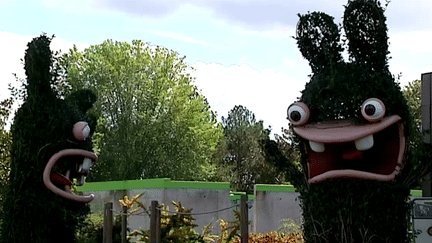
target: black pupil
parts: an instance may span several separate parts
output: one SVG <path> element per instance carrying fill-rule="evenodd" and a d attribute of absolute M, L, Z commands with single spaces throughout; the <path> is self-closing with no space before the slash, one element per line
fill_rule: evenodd
<path fill-rule="evenodd" d="M 370 104 L 369 104 L 367 105 L 366 105 L 365 109 L 365 113 L 370 116 L 374 115 L 376 110 L 375 106 Z"/>
<path fill-rule="evenodd" d="M 299 111 L 294 111 L 293 112 L 292 111 L 290 115 L 291 119 L 295 122 L 297 122 L 301 119 L 301 115 Z"/>

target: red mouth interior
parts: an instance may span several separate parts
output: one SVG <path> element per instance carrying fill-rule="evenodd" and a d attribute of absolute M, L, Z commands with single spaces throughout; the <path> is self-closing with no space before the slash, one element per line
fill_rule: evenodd
<path fill-rule="evenodd" d="M 73 170 L 69 170 L 71 174 L 69 176 L 65 176 L 65 175 L 57 171 L 56 172 L 57 168 L 54 168 L 56 169 L 52 171 L 50 175 L 50 178 L 53 183 L 57 185 L 61 188 L 65 186 L 65 185 L 69 186 L 73 184 L 71 180 L 73 179 L 71 178 L 76 178 L 81 175 L 79 174 Z M 84 158 L 83 156 L 78 156 L 72 155 L 70 156 L 65 156 L 62 158 L 60 158 L 58 163 L 61 164 L 75 165 L 80 163 Z M 75 167 L 76 166 L 72 166 L 71 168 Z M 60 171 L 64 171 L 64 168 L 63 170 Z"/>
<path fill-rule="evenodd" d="M 57 172 L 53 172 L 50 174 L 50 178 L 53 183 L 63 185 L 63 186 L 68 185 L 68 186 L 72 185 L 72 183 L 69 178 Z"/>
<path fill-rule="evenodd" d="M 314 152 L 309 145 L 306 146 L 306 150 L 308 159 L 309 171 L 309 179 L 329 171 L 336 170 L 347 170 L 349 169 L 359 171 L 369 172 L 377 174 L 386 175 L 393 173 L 398 163 L 398 158 L 400 149 L 399 127 L 398 123 L 396 123 L 377 133 L 373 134 L 374 144 L 372 148 L 362 151 L 357 150 L 355 146 L 355 141 L 340 143 L 331 143 L 325 144 L 325 151 L 321 153 Z"/>

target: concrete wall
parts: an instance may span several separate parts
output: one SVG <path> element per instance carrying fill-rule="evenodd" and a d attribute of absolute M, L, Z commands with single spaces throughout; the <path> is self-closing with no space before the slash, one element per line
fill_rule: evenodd
<path fill-rule="evenodd" d="M 254 193 L 255 197 L 253 210 L 254 212 L 254 219 L 253 217 L 254 225 L 253 232 L 263 233 L 276 230 L 281 227 L 281 221 L 288 218 L 294 220 L 297 224 L 301 224 L 301 220 L 302 220 L 300 204 L 298 197 L 299 195 L 292 186 L 270 185 L 255 185 Z"/>
<path fill-rule="evenodd" d="M 175 208 L 171 201 L 180 201 L 182 205 L 187 208 L 191 208 L 193 213 L 211 212 L 230 207 L 231 205 L 229 183 L 213 183 L 172 181 L 169 179 L 155 179 L 153 180 L 132 181 L 118 182 L 86 183 L 80 190 L 84 195 L 94 194 L 95 198 L 90 204 L 91 212 L 95 214 L 103 214 L 104 205 L 109 202 L 113 203 L 113 207 L 114 215 L 118 215 L 121 210 L 120 200 L 126 195 L 130 198 L 144 192 L 144 194 L 139 201 L 149 208 L 152 200 L 156 200 L 160 204 L 168 205 L 170 211 L 175 212 Z M 202 232 L 203 227 L 211 222 L 213 226 L 213 233 L 220 233 L 219 219 L 232 220 L 234 216 L 231 208 L 220 212 L 198 215 L 193 215 L 195 222 L 198 226 L 195 230 Z M 140 229 L 150 229 L 150 217 L 146 214 L 141 214 L 132 216 L 128 218 L 128 226 L 131 230 Z"/>
<path fill-rule="evenodd" d="M 90 204 L 92 213 L 99 214 L 103 214 L 104 206 L 108 201 L 113 203 L 114 216 L 122 210 L 118 200 L 123 198 L 125 194 L 130 198 L 144 192 L 144 196 L 140 197 L 141 202 L 149 208 L 152 200 L 156 200 L 160 203 L 170 206 L 170 211 L 175 211 L 175 207 L 170 203 L 173 201 L 180 201 L 184 207 L 193 209 L 192 213 L 199 213 L 215 211 L 221 209 L 227 208 L 240 203 L 240 193 L 230 193 L 229 183 L 192 182 L 172 181 L 169 179 L 150 179 L 146 180 L 111 182 L 87 183 L 78 189 L 86 195 L 93 193 L 96 197 Z M 258 232 L 262 233 L 276 230 L 280 228 L 282 219 L 293 219 L 297 224 L 301 224 L 302 219 L 300 206 L 299 195 L 292 186 L 284 185 L 255 185 L 254 195 L 249 195 L 248 206 L 249 204 L 249 212 L 248 216 L 251 223 L 249 226 L 249 232 Z M 239 206 L 224 211 L 208 214 L 194 215 L 196 224 L 198 224 L 197 231 L 202 232 L 203 227 L 212 221 L 213 233 L 218 234 L 221 230 L 217 219 L 234 220 L 233 209 L 241 210 Z M 140 229 L 149 229 L 150 219 L 146 213 L 141 215 L 128 217 L 128 226 L 131 230 Z M 421 196 L 421 191 L 416 191 L 411 191 L 412 196 Z"/>
<path fill-rule="evenodd" d="M 230 193 L 229 189 L 204 189 L 199 188 L 195 189 L 166 189 L 163 202 L 167 205 L 170 205 L 172 200 L 179 201 L 187 208 L 193 209 L 192 213 L 196 213 L 211 212 L 230 207 L 231 205 L 229 194 Z M 233 219 L 232 209 L 224 210 L 224 211 L 207 214 L 194 215 L 195 221 L 198 225 L 197 229 L 200 233 L 204 226 L 210 223 L 214 226 L 214 230 L 218 232 L 220 228 L 219 226 L 218 219 L 224 219 L 229 220 Z M 175 211 L 174 206 L 170 206 L 170 211 Z"/>

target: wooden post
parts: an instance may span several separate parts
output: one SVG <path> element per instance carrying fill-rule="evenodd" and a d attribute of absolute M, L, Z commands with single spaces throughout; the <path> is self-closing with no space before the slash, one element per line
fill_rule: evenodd
<path fill-rule="evenodd" d="M 248 207 L 247 202 L 248 196 L 246 195 L 242 195 L 241 198 L 240 210 L 241 216 L 240 221 L 241 219 L 241 228 L 240 226 L 241 234 L 241 243 L 248 243 Z"/>
<path fill-rule="evenodd" d="M 122 209 L 122 217 L 121 234 L 121 243 L 126 243 L 127 237 L 127 209 L 129 209 L 125 206 L 123 206 Z"/>
<path fill-rule="evenodd" d="M 150 243 L 160 243 L 160 210 L 158 210 L 158 201 L 151 201 L 151 209 L 150 228 Z"/>
<path fill-rule="evenodd" d="M 112 236 L 113 218 L 113 212 L 112 214 L 113 203 L 107 203 L 105 204 L 104 217 L 103 236 L 103 243 L 112 243 Z"/>

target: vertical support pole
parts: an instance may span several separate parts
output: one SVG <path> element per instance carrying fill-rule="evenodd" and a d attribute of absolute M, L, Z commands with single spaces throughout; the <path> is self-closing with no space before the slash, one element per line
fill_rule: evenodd
<path fill-rule="evenodd" d="M 421 101 L 422 123 L 422 127 L 423 139 L 424 143 L 429 144 L 431 143 L 431 102 L 432 104 L 431 96 L 432 90 L 431 85 L 432 73 L 425 73 L 421 75 Z"/>
<path fill-rule="evenodd" d="M 241 243 L 248 243 L 248 207 L 247 202 L 248 196 L 246 195 L 242 195 L 241 198 L 240 210 L 241 216 L 240 221 L 241 219 L 241 228 L 240 226 L 241 234 Z"/>
<path fill-rule="evenodd" d="M 158 201 L 151 201 L 151 209 L 150 228 L 150 243 L 160 243 L 160 210 L 158 210 Z"/>
<path fill-rule="evenodd" d="M 126 243 L 127 237 L 127 209 L 129 209 L 125 206 L 123 206 L 122 209 L 122 217 L 121 234 L 121 243 Z"/>
<path fill-rule="evenodd" d="M 422 197 L 431 197 L 432 195 L 432 190 L 431 183 L 432 185 L 431 177 L 431 173 L 429 173 L 425 175 L 425 179 L 422 184 Z"/>
<path fill-rule="evenodd" d="M 431 128 L 432 122 L 431 116 L 432 100 L 432 73 L 425 73 L 421 75 L 421 101 L 422 123 L 422 128 L 423 142 L 427 144 L 432 144 L 431 132 L 432 126 Z M 425 180 L 422 185 L 422 197 L 431 197 L 432 195 L 431 175 L 429 172 L 426 176 Z"/>
<path fill-rule="evenodd" d="M 112 236 L 113 218 L 113 212 L 112 214 L 113 203 L 110 202 L 105 204 L 104 217 L 103 236 L 103 243 L 112 243 Z"/>
<path fill-rule="evenodd" d="M 253 233 L 257 233 L 258 223 L 258 214 L 259 208 L 258 210 L 259 201 L 260 197 L 258 195 L 257 184 L 255 184 L 254 187 L 254 197 L 255 199 L 253 201 L 253 217 L 252 221 L 251 230 Z"/>

